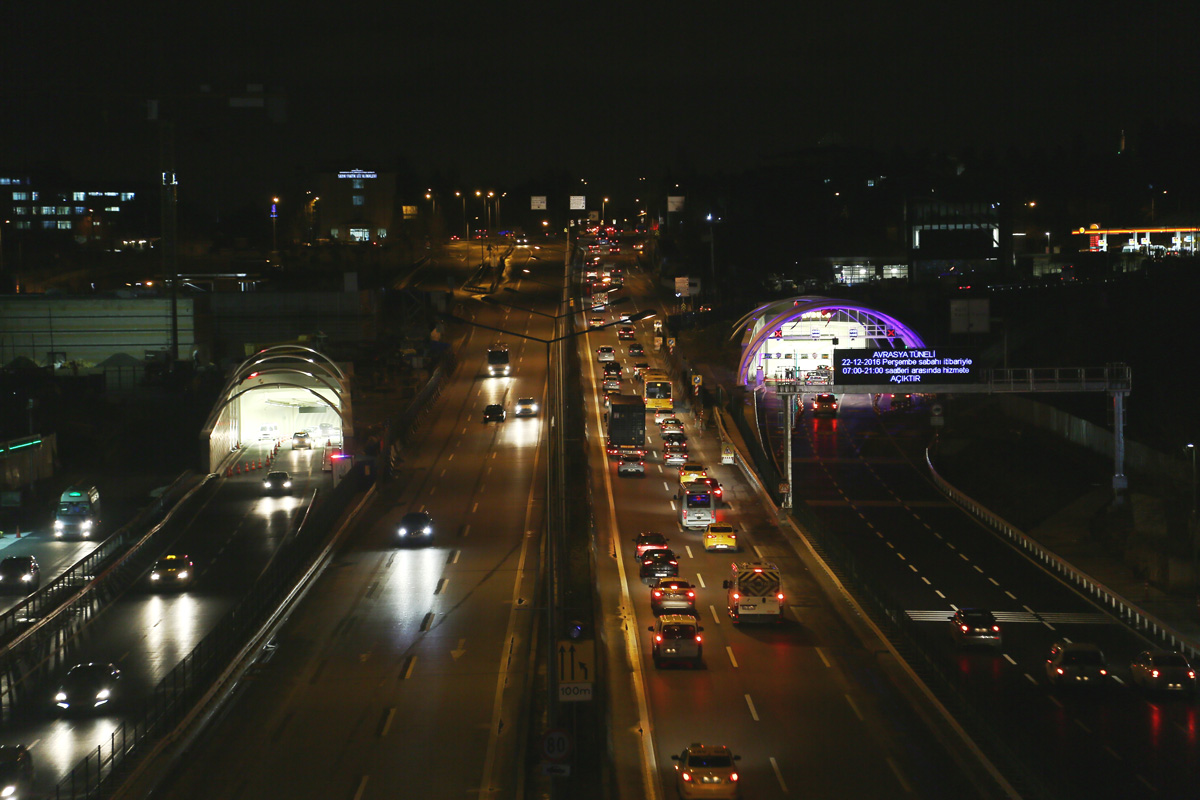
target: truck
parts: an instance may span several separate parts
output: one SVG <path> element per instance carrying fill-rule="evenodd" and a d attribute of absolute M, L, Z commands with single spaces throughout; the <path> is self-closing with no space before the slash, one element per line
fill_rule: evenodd
<path fill-rule="evenodd" d="M 631 455 L 644 456 L 646 452 L 645 437 L 645 424 L 646 410 L 644 404 L 638 397 L 629 395 L 613 395 L 608 398 L 607 425 L 607 443 L 606 450 L 609 456 L 620 457 L 627 454 Z"/>
<path fill-rule="evenodd" d="M 764 561 L 749 561 L 731 563 L 731 576 L 722 583 L 727 592 L 727 606 L 731 620 L 735 625 L 743 621 L 754 620 L 782 622 L 784 596 L 779 568 L 773 563 Z"/>
<path fill-rule="evenodd" d="M 493 377 L 498 376 L 509 376 L 511 371 L 508 346 L 500 342 L 490 344 L 487 354 L 487 367 L 488 375 Z"/>
<path fill-rule="evenodd" d="M 62 494 L 56 510 L 54 525 L 54 538 L 77 537 L 83 539 L 95 539 L 100 532 L 101 520 L 100 495 L 95 486 L 73 486 L 66 489 Z"/>

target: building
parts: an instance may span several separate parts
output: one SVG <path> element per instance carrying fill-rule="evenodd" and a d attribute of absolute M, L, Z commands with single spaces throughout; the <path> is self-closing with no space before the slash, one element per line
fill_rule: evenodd
<path fill-rule="evenodd" d="M 118 189 L 80 186 L 74 181 L 26 176 L 0 176 L 0 218 L 7 222 L 7 227 L 27 238 L 71 240 L 77 244 L 111 250 L 145 247 L 148 240 L 147 213 L 150 208 L 156 210 L 156 203 L 130 188 Z"/>
<path fill-rule="evenodd" d="M 393 232 L 398 224 L 396 175 L 372 170 L 350 169 L 333 172 L 320 173 L 316 178 L 317 189 L 307 203 L 305 214 L 317 243 L 368 244 L 381 245 L 387 243 L 389 234 Z"/>

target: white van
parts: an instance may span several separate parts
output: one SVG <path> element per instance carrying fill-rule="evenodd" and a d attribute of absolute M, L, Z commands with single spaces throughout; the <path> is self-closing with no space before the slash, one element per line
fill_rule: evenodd
<path fill-rule="evenodd" d="M 276 424 L 264 424 L 260 426 L 258 439 L 263 440 L 270 440 L 277 439 L 279 435 L 279 426 Z"/>
<path fill-rule="evenodd" d="M 61 495 L 54 521 L 54 538 L 75 537 L 83 539 L 95 539 L 100 532 L 101 521 L 100 498 L 98 490 L 93 486 L 74 486 L 65 490 Z"/>

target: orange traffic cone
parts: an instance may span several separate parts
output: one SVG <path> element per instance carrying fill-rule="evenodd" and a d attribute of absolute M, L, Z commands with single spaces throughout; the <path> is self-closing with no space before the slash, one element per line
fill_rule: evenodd
<path fill-rule="evenodd" d="M 332 446 L 332 442 L 331 439 L 327 439 L 326 447 L 330 447 Z"/>
<path fill-rule="evenodd" d="M 234 466 L 234 474 L 240 475 L 241 473 L 241 466 L 242 465 L 238 464 Z"/>
<path fill-rule="evenodd" d="M 257 468 L 261 469 L 263 466 L 263 464 L 262 459 L 259 459 Z"/>

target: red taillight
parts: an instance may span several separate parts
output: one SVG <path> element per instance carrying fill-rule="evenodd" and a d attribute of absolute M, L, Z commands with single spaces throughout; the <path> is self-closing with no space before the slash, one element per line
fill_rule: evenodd
<path fill-rule="evenodd" d="M 784 594 L 782 593 L 778 593 L 777 596 L 777 600 L 781 602 L 784 600 Z"/>
<path fill-rule="evenodd" d="M 688 782 L 691 780 L 691 774 L 685 771 L 681 773 L 681 777 L 683 781 Z"/>
<path fill-rule="evenodd" d="M 993 631 L 999 633 L 1000 629 L 998 625 L 993 625 L 992 628 Z"/>
<path fill-rule="evenodd" d="M 646 560 L 642 563 L 645 565 L 651 565 L 652 563 L 652 561 L 650 560 Z"/>
<path fill-rule="evenodd" d="M 732 782 L 736 782 L 740 779 L 739 778 L 738 774 L 735 772 L 730 774 L 729 779 Z"/>
<path fill-rule="evenodd" d="M 1159 672 L 1156 668 L 1155 670 L 1152 670 L 1151 674 L 1153 678 L 1158 678 L 1159 676 Z"/>
<path fill-rule="evenodd" d="M 962 632 L 968 632 L 969 630 L 969 626 L 965 624 L 960 625 Z"/>
<path fill-rule="evenodd" d="M 662 596 L 662 592 L 658 590 L 656 590 L 652 592 L 653 596 L 657 598 Z"/>
<path fill-rule="evenodd" d="M 669 563 L 672 565 L 677 565 L 678 562 L 675 560 L 671 560 Z"/>
<path fill-rule="evenodd" d="M 733 596 L 733 598 L 735 601 L 739 599 L 740 598 L 740 594 L 736 592 L 735 592 Z"/>
<path fill-rule="evenodd" d="M 695 641 L 698 643 L 702 642 L 702 637 L 698 633 L 695 637 Z"/>
<path fill-rule="evenodd" d="M 1105 676 L 1109 673 L 1106 669 L 1101 669 L 1100 671 L 1100 675 Z"/>
<path fill-rule="evenodd" d="M 686 595 L 690 598 L 694 598 L 695 594 L 693 591 L 689 591 Z"/>
<path fill-rule="evenodd" d="M 1195 672 L 1191 670 L 1189 670 L 1188 675 L 1189 679 L 1195 680 Z"/>
<path fill-rule="evenodd" d="M 660 635 L 656 635 L 655 638 L 656 642 L 660 643 L 662 640 L 662 636 Z"/>
<path fill-rule="evenodd" d="M 1060 675 L 1061 675 L 1065 674 L 1063 668 L 1059 667 L 1060 668 L 1056 668 L 1056 673 Z"/>

